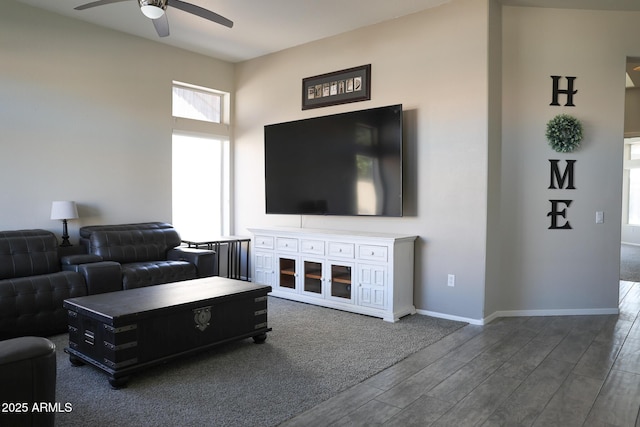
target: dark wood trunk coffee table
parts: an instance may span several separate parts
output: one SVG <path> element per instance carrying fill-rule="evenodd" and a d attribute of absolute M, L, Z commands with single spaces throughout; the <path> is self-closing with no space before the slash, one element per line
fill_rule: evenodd
<path fill-rule="evenodd" d="M 256 343 L 264 342 L 268 331 L 267 316 L 267 295 L 272 287 L 219 277 L 210 277 L 135 289 L 68 299 L 63 304 L 69 314 L 69 347 L 65 349 L 74 365 L 89 363 L 109 374 L 109 382 L 113 388 L 125 387 L 130 375 L 142 369 L 228 342 L 252 337 Z"/>

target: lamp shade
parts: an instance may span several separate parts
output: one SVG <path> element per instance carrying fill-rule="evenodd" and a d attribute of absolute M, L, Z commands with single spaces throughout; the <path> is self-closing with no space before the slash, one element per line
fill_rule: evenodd
<path fill-rule="evenodd" d="M 74 201 L 52 201 L 51 218 L 53 220 L 70 219 L 74 219 L 79 218 L 76 204 Z"/>

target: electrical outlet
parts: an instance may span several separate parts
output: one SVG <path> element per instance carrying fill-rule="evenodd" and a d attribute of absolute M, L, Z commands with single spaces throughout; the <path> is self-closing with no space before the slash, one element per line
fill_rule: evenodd
<path fill-rule="evenodd" d="M 447 286 L 452 287 L 456 286 L 455 285 L 455 275 L 453 274 L 448 274 Z"/>

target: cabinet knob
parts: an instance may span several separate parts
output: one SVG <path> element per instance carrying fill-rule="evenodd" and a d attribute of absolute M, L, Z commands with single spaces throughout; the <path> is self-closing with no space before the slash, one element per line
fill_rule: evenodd
<path fill-rule="evenodd" d="M 339 252 L 342 252 L 342 248 L 341 249 L 340 247 Z"/>
<path fill-rule="evenodd" d="M 372 256 L 376 254 L 375 253 L 374 251 L 371 251 L 371 254 Z"/>

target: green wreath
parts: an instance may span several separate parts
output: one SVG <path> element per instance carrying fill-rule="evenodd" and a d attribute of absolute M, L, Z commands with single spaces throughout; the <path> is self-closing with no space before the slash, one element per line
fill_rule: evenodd
<path fill-rule="evenodd" d="M 574 117 L 565 114 L 561 114 L 556 116 L 547 123 L 546 131 L 545 135 L 551 147 L 558 152 L 568 153 L 573 151 L 578 148 L 583 137 L 583 130 L 581 122 Z"/>

